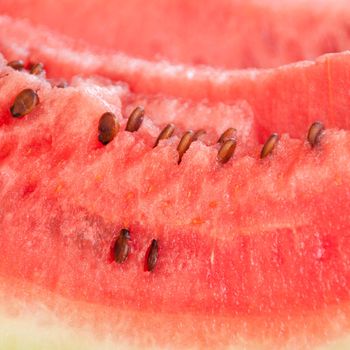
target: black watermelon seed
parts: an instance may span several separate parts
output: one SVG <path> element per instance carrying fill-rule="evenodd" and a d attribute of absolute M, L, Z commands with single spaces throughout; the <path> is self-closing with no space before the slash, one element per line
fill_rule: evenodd
<path fill-rule="evenodd" d="M 315 121 L 310 127 L 308 132 L 307 139 L 309 143 L 312 148 L 318 145 L 320 142 L 321 137 L 323 132 L 325 128 L 323 123 L 319 121 Z"/>
<path fill-rule="evenodd" d="M 147 267 L 147 271 L 153 271 L 156 265 L 158 257 L 158 243 L 156 239 L 153 239 L 150 246 L 148 251 L 146 267 Z"/>
<path fill-rule="evenodd" d="M 112 141 L 115 137 L 119 130 L 119 124 L 116 117 L 113 113 L 109 112 L 105 112 L 100 118 L 98 128 L 98 139 L 101 143 L 105 145 Z"/>
<path fill-rule="evenodd" d="M 224 143 L 226 140 L 234 138 L 237 131 L 235 128 L 228 128 L 227 130 L 223 132 L 217 142 L 220 143 Z"/>
<path fill-rule="evenodd" d="M 8 62 L 8 64 L 7 65 L 12 68 L 19 71 L 24 69 L 24 62 L 21 60 L 15 60 Z"/>
<path fill-rule="evenodd" d="M 41 63 L 35 63 L 37 64 L 33 64 L 30 69 L 30 74 L 35 75 L 39 75 L 44 72 L 44 65 Z"/>
<path fill-rule="evenodd" d="M 127 259 L 130 249 L 128 242 L 130 239 L 130 231 L 127 229 L 123 228 L 120 232 L 118 237 L 114 245 L 114 249 L 113 250 L 114 254 L 114 258 L 117 263 L 122 264 Z"/>
<path fill-rule="evenodd" d="M 222 144 L 218 152 L 217 158 L 219 162 L 223 164 L 228 162 L 233 155 L 236 148 L 236 145 L 237 143 L 235 139 L 229 139 L 222 143 Z"/>
<path fill-rule="evenodd" d="M 168 124 L 161 132 L 158 137 L 154 145 L 155 148 L 158 144 L 159 144 L 160 140 L 168 139 L 173 135 L 175 128 L 174 124 Z"/>
<path fill-rule="evenodd" d="M 193 138 L 194 134 L 192 130 L 185 132 L 180 141 L 177 147 L 177 150 L 179 154 L 179 158 L 178 163 L 179 165 L 181 161 L 183 156 L 190 146 L 193 141 Z"/>
<path fill-rule="evenodd" d="M 144 110 L 142 107 L 138 106 L 133 110 L 128 119 L 128 121 L 126 127 L 126 131 L 133 132 L 137 131 L 140 127 L 143 121 L 144 115 Z"/>
<path fill-rule="evenodd" d="M 265 143 L 261 151 L 260 157 L 261 159 L 266 157 L 267 156 L 272 152 L 276 145 L 279 137 L 277 133 L 272 133 Z"/>
<path fill-rule="evenodd" d="M 10 107 L 10 111 L 13 117 L 20 118 L 28 114 L 37 106 L 39 102 L 39 98 L 37 94 L 34 90 L 30 89 L 24 89 L 17 95 L 12 106 Z"/>

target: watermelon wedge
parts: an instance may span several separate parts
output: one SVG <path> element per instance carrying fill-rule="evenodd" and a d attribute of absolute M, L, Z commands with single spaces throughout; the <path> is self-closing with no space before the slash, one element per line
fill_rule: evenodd
<path fill-rule="evenodd" d="M 268 159 L 259 159 L 260 145 L 247 148 L 243 142 L 237 145 L 237 152 L 225 165 L 218 163 L 218 146 L 194 141 L 178 165 L 178 135 L 163 141 L 154 149 L 153 144 L 161 129 L 147 117 L 137 132 L 124 132 L 126 121 L 121 112 L 125 88 L 111 85 L 102 87 L 81 79 L 67 89 L 53 88 L 43 78 L 14 70 L 2 63 L 0 76 L 1 102 L 1 199 L 0 223 L 2 255 L 0 266 L 2 300 L 1 313 L 5 326 L 1 336 L 3 348 L 31 346 L 35 348 L 93 348 L 113 345 L 149 348 L 192 348 L 242 346 L 257 346 L 264 348 L 316 345 L 347 333 L 349 322 L 347 314 L 350 252 L 348 213 L 350 169 L 347 161 L 350 151 L 350 138 L 347 131 L 326 130 L 318 146 L 313 148 L 306 142 L 283 135 Z M 9 111 L 16 97 L 25 87 L 37 92 L 39 102 L 29 114 L 15 119 Z M 121 129 L 112 142 L 104 147 L 98 140 L 98 120 L 104 112 L 114 112 Z M 130 252 L 124 264 L 113 263 L 113 248 L 123 227 L 130 231 Z M 153 273 L 143 269 L 152 239 L 159 243 L 158 257 Z M 33 325 L 29 333 L 22 327 L 27 322 Z"/>
<path fill-rule="evenodd" d="M 195 2 L 150 2 L 146 10 L 139 12 L 140 2 L 87 1 L 79 10 L 72 0 L 53 4 L 41 0 L 8 2 L 0 3 L 0 12 L 26 20 L 0 15 L 0 87 L 0 349 L 348 349 L 350 345 L 350 237 L 349 232 L 350 135 L 348 129 L 350 59 L 348 51 L 317 57 L 321 53 L 348 49 L 348 12 L 345 1 L 289 1 L 282 5 L 274 1 L 211 1 L 194 17 Z M 256 32 L 254 47 L 241 36 L 228 35 L 237 24 L 242 34 Z M 223 70 L 234 67 L 271 67 L 305 58 L 313 59 L 271 69 Z M 88 26 L 77 18 L 86 15 L 92 21 Z M 234 57 L 226 53 L 236 47 L 242 48 Z M 112 35 L 100 36 L 109 27 Z M 163 22 L 164 31 L 154 28 Z M 107 26 L 101 29 L 101 15 Z M 299 40 L 301 27 L 306 34 Z M 195 34 L 204 29 L 201 39 Z M 184 15 L 190 23 L 183 26 Z M 140 31 L 145 40 L 138 42 Z M 217 51 L 210 47 L 217 42 Z"/>

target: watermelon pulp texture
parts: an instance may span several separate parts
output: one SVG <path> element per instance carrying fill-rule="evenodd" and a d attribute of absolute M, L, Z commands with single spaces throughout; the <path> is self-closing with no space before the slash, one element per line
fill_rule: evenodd
<path fill-rule="evenodd" d="M 3 17 L 1 21 L 1 48 L 9 59 L 43 60 L 49 77 L 72 77 L 75 73 L 98 74 L 128 82 L 132 93 L 125 84 L 115 84 L 101 78 L 72 78 L 70 89 L 54 89 L 42 78 L 12 71 L 2 61 L 0 87 L 1 163 L 1 244 L 3 253 L 0 265 L 2 303 L 1 314 L 5 324 L 0 333 L 3 348 L 19 347 L 29 339 L 35 348 L 46 347 L 52 339 L 57 347 L 89 348 L 106 346 L 198 348 L 247 347 L 271 348 L 276 347 L 303 348 L 346 336 L 349 330 L 348 307 L 349 252 L 348 227 L 349 136 L 347 131 L 327 130 L 320 147 L 312 151 L 304 139 L 308 123 L 320 114 L 326 125 L 347 128 L 348 90 L 348 54 L 326 56 L 317 61 L 271 70 L 240 72 L 228 72 L 137 60 L 118 54 L 103 54 L 59 36 L 52 36 L 22 22 Z M 124 131 L 127 115 L 139 102 L 145 106 L 148 115 L 138 133 L 120 132 L 112 143 L 103 148 L 97 141 L 98 118 L 107 110 L 114 111 Z M 41 103 L 31 114 L 20 120 L 11 118 L 9 107 L 20 90 L 28 87 L 37 90 Z M 230 125 L 238 127 L 238 146 L 233 159 L 223 167 L 217 161 L 217 147 L 212 145 L 223 130 Z M 117 265 L 110 260 L 111 247 L 121 227 L 129 227 L 132 235 L 130 256 L 124 265 Z M 207 139 L 193 143 L 178 166 L 176 148 L 182 131 L 203 127 L 208 130 Z M 271 157 L 262 161 L 258 159 L 264 137 L 274 131 L 290 131 L 294 139 L 284 134 Z M 159 260 L 153 274 L 144 271 L 145 253 L 153 237 L 159 240 Z M 177 135 L 153 149 L 154 140 L 167 122 L 179 120 Z M 32 338 L 23 332 L 23 325 L 35 320 L 40 337 Z M 93 332 L 93 339 L 78 337 Z M 166 98 L 155 92 L 173 94 Z M 208 101 L 198 102 L 204 96 Z"/>
<path fill-rule="evenodd" d="M 346 162 L 350 148 L 348 132 L 326 131 L 321 149 L 313 150 L 303 141 L 283 136 L 273 158 L 262 161 L 257 158 L 260 147 L 243 150 L 236 154 L 234 161 L 222 166 L 216 160 L 217 148 L 196 141 L 178 166 L 176 147 L 178 137 L 165 141 L 155 149 L 151 148 L 160 128 L 147 119 L 138 133 L 120 132 L 112 143 L 103 148 L 97 141 L 97 121 L 106 108 L 117 115 L 123 129 L 125 121 L 121 114 L 121 98 L 128 94 L 123 87 L 94 85 L 77 79 L 69 89 L 52 88 L 41 78 L 14 71 L 2 65 L 0 86 L 2 91 L 1 162 L 1 233 L 2 258 L 0 264 L 1 275 L 4 280 L 2 291 L 6 298 L 15 299 L 7 312 L 16 313 L 24 299 L 31 306 L 37 299 L 33 290 L 39 290 L 40 302 L 58 312 L 58 317 L 78 328 L 88 325 L 105 337 L 124 342 L 140 341 L 142 346 L 154 344 L 168 346 L 169 335 L 173 346 L 226 346 L 239 341 L 231 334 L 240 334 L 248 345 L 259 343 L 266 347 L 297 343 L 302 346 L 309 342 L 309 331 L 320 341 L 326 328 L 334 337 L 340 331 L 331 327 L 335 319 L 343 331 L 349 326 L 346 316 L 349 251 L 347 190 L 350 170 Z M 39 91 L 40 105 L 28 116 L 18 120 L 10 117 L 9 108 L 16 94 L 26 86 Z M 118 265 L 110 261 L 110 248 L 120 228 L 130 227 L 132 235 L 132 250 L 126 264 Z M 160 246 L 160 258 L 154 274 L 144 272 L 143 265 L 146 250 L 152 238 L 158 238 Z M 59 308 L 61 302 L 50 295 L 60 295 L 73 310 Z M 182 329 L 193 320 L 197 322 L 187 332 Z M 287 327 L 291 334 L 280 335 L 281 327 Z M 96 319 L 92 323 L 88 321 L 92 313 Z M 194 344 L 190 334 L 197 334 Z M 136 325 L 138 337 L 132 332 Z M 211 336 L 206 335 L 209 327 Z"/>
<path fill-rule="evenodd" d="M 304 0 L 298 1 L 288 0 L 284 1 L 230 0 L 207 0 L 204 6 L 199 6 L 196 0 L 165 1 L 149 0 L 146 7 L 142 0 L 117 1 L 113 0 L 89 0 L 77 6 L 75 0 L 65 0 L 57 2 L 50 2 L 43 0 L 2 0 L 0 7 L 3 13 L 16 17 L 29 18 L 33 23 L 45 25 L 72 38 L 85 41 L 107 51 L 119 50 L 133 56 L 148 59 L 166 59 L 176 63 L 201 64 L 227 68 L 272 67 L 304 59 L 314 58 L 324 53 L 348 50 L 350 42 L 349 29 L 350 14 L 346 0 Z"/>

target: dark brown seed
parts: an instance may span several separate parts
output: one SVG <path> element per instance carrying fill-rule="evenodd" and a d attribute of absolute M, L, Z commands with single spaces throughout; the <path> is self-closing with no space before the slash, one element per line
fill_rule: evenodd
<path fill-rule="evenodd" d="M 133 132 L 137 131 L 140 127 L 143 121 L 144 115 L 144 109 L 141 107 L 139 106 L 135 108 L 130 115 L 126 126 L 126 131 Z"/>
<path fill-rule="evenodd" d="M 175 128 L 174 124 L 168 124 L 161 132 L 158 137 L 154 145 L 155 148 L 159 143 L 160 140 L 168 139 L 173 135 Z"/>
<path fill-rule="evenodd" d="M 178 165 L 181 161 L 183 156 L 190 146 L 193 141 L 193 138 L 194 134 L 192 130 L 185 132 L 181 139 L 177 147 L 177 150 L 179 154 L 179 156 Z"/>
<path fill-rule="evenodd" d="M 193 141 L 195 141 L 199 139 L 200 139 L 200 137 L 206 134 L 206 131 L 202 129 L 200 129 L 196 131 L 193 136 Z"/>
<path fill-rule="evenodd" d="M 218 152 L 218 153 L 217 157 L 219 162 L 224 164 L 224 163 L 228 162 L 234 153 L 236 146 L 237 143 L 235 139 L 229 139 L 222 143 L 222 144 Z"/>
<path fill-rule="evenodd" d="M 41 63 L 37 63 L 32 65 L 30 70 L 30 74 L 37 75 L 39 75 L 44 72 L 44 65 Z"/>
<path fill-rule="evenodd" d="M 264 158 L 270 154 L 273 150 L 279 138 L 277 133 L 272 133 L 265 143 L 261 151 L 260 157 L 261 159 Z"/>
<path fill-rule="evenodd" d="M 225 132 L 224 131 L 218 140 L 218 143 L 224 143 L 226 140 L 234 138 L 237 131 L 235 128 L 228 128 Z"/>
<path fill-rule="evenodd" d="M 147 271 L 153 271 L 156 265 L 158 257 L 158 244 L 157 240 L 153 239 L 149 248 L 146 267 L 147 267 Z"/>
<path fill-rule="evenodd" d="M 24 62 L 21 60 L 15 60 L 8 62 L 8 64 L 7 65 L 12 68 L 16 70 L 20 70 L 19 71 L 24 69 Z"/>
<path fill-rule="evenodd" d="M 130 249 L 128 242 L 130 239 L 130 233 L 128 229 L 123 228 L 120 232 L 118 237 L 114 245 L 114 250 L 113 248 L 114 254 L 114 258 L 116 262 L 122 264 L 126 260 L 129 253 Z"/>
<path fill-rule="evenodd" d="M 308 141 L 312 148 L 316 146 L 320 143 L 320 139 L 322 134 L 324 130 L 324 126 L 322 122 L 318 121 L 316 121 L 310 126 L 307 137 Z"/>
<path fill-rule="evenodd" d="M 113 113 L 109 112 L 105 112 L 101 117 L 99 121 L 98 130 L 99 134 L 98 135 L 98 139 L 101 143 L 105 145 L 112 141 L 115 137 L 119 130 L 119 124 L 116 117 Z"/>
<path fill-rule="evenodd" d="M 10 111 L 13 117 L 21 118 L 22 117 L 28 114 L 37 106 L 39 102 L 39 98 L 37 94 L 34 90 L 30 89 L 24 89 L 17 95 L 12 106 L 10 107 Z"/>

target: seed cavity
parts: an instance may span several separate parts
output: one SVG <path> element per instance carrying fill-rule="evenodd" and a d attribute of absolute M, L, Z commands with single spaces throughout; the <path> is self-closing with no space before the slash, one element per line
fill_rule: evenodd
<path fill-rule="evenodd" d="M 137 131 L 140 127 L 143 121 L 144 117 L 144 110 L 140 105 L 133 110 L 128 119 L 128 121 L 126 127 L 126 131 L 133 132 Z"/>
<path fill-rule="evenodd" d="M 68 87 L 68 82 L 66 80 L 62 80 L 58 83 L 57 83 L 56 87 L 59 88 L 64 88 Z"/>
<path fill-rule="evenodd" d="M 146 261 L 146 265 L 147 271 L 153 271 L 156 265 L 158 257 L 158 243 L 156 239 L 153 239 L 150 245 L 147 256 Z"/>
<path fill-rule="evenodd" d="M 20 118 L 28 114 L 37 106 L 39 102 L 39 98 L 37 94 L 34 90 L 30 89 L 24 89 L 17 95 L 12 106 L 10 107 L 10 111 L 13 117 Z"/>
<path fill-rule="evenodd" d="M 98 140 L 104 145 L 105 145 L 112 141 L 115 137 L 119 130 L 119 124 L 116 117 L 113 113 L 109 112 L 105 112 L 100 118 L 98 128 Z"/>
<path fill-rule="evenodd" d="M 233 155 L 235 151 L 237 143 L 236 139 L 229 139 L 225 141 L 224 141 L 221 146 L 218 152 L 217 158 L 220 163 L 224 164 L 228 162 Z"/>
<path fill-rule="evenodd" d="M 177 147 L 177 150 L 179 154 L 178 164 L 180 164 L 181 161 L 183 156 L 190 146 L 193 141 L 193 137 L 194 135 L 193 131 L 189 130 L 190 131 L 185 132 L 180 141 Z"/>
<path fill-rule="evenodd" d="M 193 142 L 199 139 L 204 135 L 206 134 L 206 131 L 204 129 L 200 129 L 196 131 L 193 136 Z"/>
<path fill-rule="evenodd" d="M 157 146 L 161 140 L 168 139 L 173 135 L 175 129 L 175 125 L 173 124 L 168 124 L 161 132 L 158 137 L 154 145 L 154 147 L 158 147 Z"/>
<path fill-rule="evenodd" d="M 39 75 L 43 73 L 44 71 L 44 66 L 43 64 L 39 62 L 39 63 L 34 64 L 32 65 L 30 70 L 30 74 L 35 75 Z"/>
<path fill-rule="evenodd" d="M 265 143 L 261 151 L 260 158 L 262 159 L 269 155 L 274 149 L 277 143 L 279 137 L 277 133 L 272 133 Z"/>
<path fill-rule="evenodd" d="M 309 143 L 312 148 L 318 145 L 320 142 L 321 137 L 323 132 L 325 128 L 323 123 L 319 121 L 315 121 L 310 127 L 308 132 L 307 139 Z"/>
<path fill-rule="evenodd" d="M 65 88 L 69 86 L 68 82 L 64 79 L 50 79 L 49 81 L 50 83 L 52 88 Z"/>
<path fill-rule="evenodd" d="M 9 62 L 8 62 L 7 66 L 8 66 L 14 69 L 15 70 L 16 70 L 20 71 L 24 69 L 24 62 L 21 60 L 14 60 Z"/>
<path fill-rule="evenodd" d="M 130 250 L 129 243 L 128 243 L 130 239 L 130 232 L 127 228 L 123 228 L 120 232 L 118 237 L 114 245 L 113 251 L 114 253 L 114 258 L 116 262 L 120 264 L 124 263 L 128 256 Z"/>
<path fill-rule="evenodd" d="M 227 130 L 223 132 L 217 142 L 221 144 L 228 140 L 229 139 L 235 138 L 235 137 L 237 130 L 234 128 L 228 128 Z"/>

